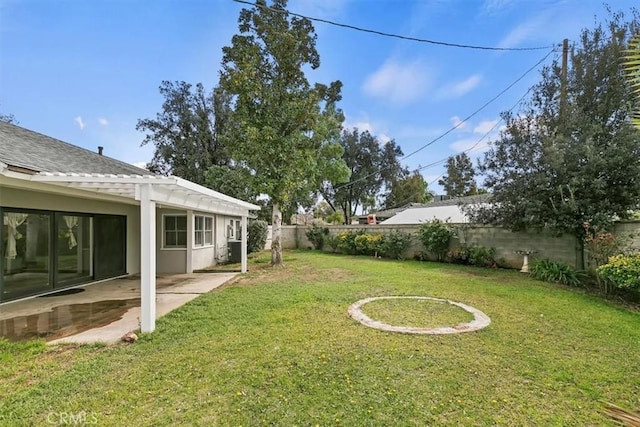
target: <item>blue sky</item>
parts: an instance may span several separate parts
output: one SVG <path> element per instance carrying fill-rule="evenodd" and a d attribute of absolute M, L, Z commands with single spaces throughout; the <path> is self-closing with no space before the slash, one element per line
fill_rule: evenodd
<path fill-rule="evenodd" d="M 499 52 L 453 48 L 377 36 L 315 22 L 322 67 L 308 75 L 310 80 L 328 83 L 339 78 L 344 84 L 341 106 L 346 116 L 346 126 L 369 130 L 383 141 L 393 137 L 407 154 L 431 144 L 402 162 L 411 169 L 437 162 L 476 145 L 469 155 L 479 157 L 487 140 L 497 135 L 499 112 L 510 109 L 540 77 L 535 69 L 489 106 L 447 136 L 432 142 L 463 118 L 468 116 L 524 74 L 565 38 L 575 42 L 581 30 L 608 16 L 600 0 L 289 0 L 290 11 L 347 24 L 413 37 L 463 44 L 504 47 L 549 46 L 544 50 Z M 13 114 L 22 126 L 92 150 L 104 145 L 106 155 L 135 164 L 146 163 L 152 157 L 153 146 L 140 147 L 143 136 L 134 129 L 138 119 L 155 116 L 163 104 L 157 88 L 162 80 L 182 80 L 193 83 L 202 82 L 209 89 L 217 84 L 222 49 L 237 31 L 237 17 L 243 5 L 227 0 L 0 0 L 0 113 Z M 443 171 L 443 162 L 421 170 L 433 191 L 440 192 L 436 180 Z M 636 1 L 609 1 L 613 10 L 629 11 Z M 481 142 L 482 136 L 494 126 L 494 130 Z M 544 63 L 549 64 L 555 54 L 551 54 Z"/>

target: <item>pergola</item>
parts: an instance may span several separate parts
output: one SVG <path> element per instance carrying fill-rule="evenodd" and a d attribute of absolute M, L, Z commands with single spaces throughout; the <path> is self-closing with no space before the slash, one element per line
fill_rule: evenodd
<path fill-rule="evenodd" d="M 97 196 L 105 196 L 112 200 L 127 200 L 140 206 L 141 276 L 141 332 L 150 332 L 155 329 L 156 307 L 156 205 L 240 217 L 242 230 L 241 251 L 241 272 L 247 272 L 247 220 L 250 210 L 260 210 L 259 206 L 242 201 L 174 176 L 138 175 L 117 175 L 74 173 L 58 173 L 15 170 L 10 166 L 0 164 L 0 174 L 10 178 L 16 178 L 42 184 L 46 184 L 94 193 Z M 187 260 L 191 257 L 191 245 L 187 244 Z"/>

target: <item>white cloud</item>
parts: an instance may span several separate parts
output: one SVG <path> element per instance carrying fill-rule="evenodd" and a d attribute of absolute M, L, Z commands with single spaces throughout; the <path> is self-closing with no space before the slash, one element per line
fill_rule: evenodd
<path fill-rule="evenodd" d="M 350 131 L 354 128 L 357 128 L 360 133 L 367 131 L 372 134 L 374 134 L 374 128 L 372 124 L 370 122 L 366 121 L 357 121 L 359 122 L 349 123 L 345 122 L 344 128 Z"/>
<path fill-rule="evenodd" d="M 368 76 L 363 85 L 363 90 L 367 95 L 385 100 L 397 105 L 406 105 L 422 97 L 430 85 L 431 78 L 430 73 L 425 63 L 419 60 L 403 64 L 393 60 L 387 60 L 379 69 L 372 74 Z"/>
<path fill-rule="evenodd" d="M 517 25 L 498 43 L 498 47 L 503 48 L 511 48 L 518 47 L 523 42 L 529 39 L 538 37 L 542 34 L 545 34 L 549 29 L 548 27 L 549 13 L 544 13 L 537 16 L 535 16 Z"/>
<path fill-rule="evenodd" d="M 385 144 L 393 139 L 384 133 L 380 133 L 378 136 L 379 141 L 384 144 Z"/>
<path fill-rule="evenodd" d="M 462 122 L 462 121 L 459 116 L 454 116 L 449 119 L 454 127 L 459 130 L 465 129 L 467 126 L 467 122 Z"/>
<path fill-rule="evenodd" d="M 357 121 L 353 122 L 347 117 L 342 128 L 350 132 L 353 128 L 357 128 L 360 133 L 367 131 L 372 135 L 377 136 L 379 143 L 385 143 L 392 139 L 385 133 L 387 132 L 386 127 L 378 123 L 372 123 L 367 115 L 363 114 L 361 119 Z"/>
<path fill-rule="evenodd" d="M 81 116 L 78 116 L 74 118 L 74 120 L 78 125 L 81 131 L 82 130 L 83 130 L 85 126 L 85 124 Z"/>
<path fill-rule="evenodd" d="M 491 14 L 503 11 L 510 6 L 513 0 L 485 0 L 485 1 L 482 7 L 482 12 L 487 14 Z"/>
<path fill-rule="evenodd" d="M 500 120 L 496 119 L 497 120 L 486 120 L 479 123 L 473 130 L 474 133 L 483 135 L 492 130 L 497 124 Z M 496 130 L 498 129 L 494 129 L 494 131 Z"/>
<path fill-rule="evenodd" d="M 466 94 L 472 90 L 479 85 L 483 78 L 478 74 L 474 74 L 466 79 L 458 82 L 447 84 L 438 92 L 438 98 L 457 98 L 462 96 Z"/>
<path fill-rule="evenodd" d="M 103 118 L 99 118 L 98 120 L 99 124 L 103 126 L 107 126 L 109 124 L 107 120 L 108 119 Z"/>

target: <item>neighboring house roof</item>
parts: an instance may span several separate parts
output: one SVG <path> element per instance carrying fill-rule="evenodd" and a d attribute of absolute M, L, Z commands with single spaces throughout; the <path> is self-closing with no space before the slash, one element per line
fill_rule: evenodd
<path fill-rule="evenodd" d="M 491 196 L 489 193 L 480 195 L 470 196 L 438 201 L 418 207 L 407 209 L 384 221 L 380 224 L 418 224 L 436 219 L 444 221 L 448 220 L 453 223 L 463 223 L 468 222 L 468 217 L 460 210 L 460 205 L 465 204 L 486 204 Z"/>
<path fill-rule="evenodd" d="M 0 161 L 10 166 L 31 170 L 36 172 L 83 173 L 142 175 L 152 175 L 149 171 L 129 164 L 30 130 L 15 125 L 0 121 Z"/>
<path fill-rule="evenodd" d="M 381 210 L 376 212 L 372 212 L 371 214 L 375 214 L 377 218 L 389 218 L 407 209 L 412 208 L 425 206 L 424 204 L 416 203 L 409 203 L 397 208 Z M 361 215 L 356 218 L 362 219 L 366 219 L 368 215 Z"/>

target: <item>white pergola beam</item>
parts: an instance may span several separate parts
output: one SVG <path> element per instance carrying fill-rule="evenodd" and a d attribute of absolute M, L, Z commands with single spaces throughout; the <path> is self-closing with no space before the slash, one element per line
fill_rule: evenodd
<path fill-rule="evenodd" d="M 247 273 L 247 242 L 248 238 L 247 229 L 247 216 L 243 215 L 241 219 L 241 273 Z"/>
<path fill-rule="evenodd" d="M 140 186 L 140 229 L 141 251 L 141 332 L 153 332 L 155 328 L 156 310 L 156 203 L 151 199 L 152 187 L 150 184 L 144 184 Z"/>

